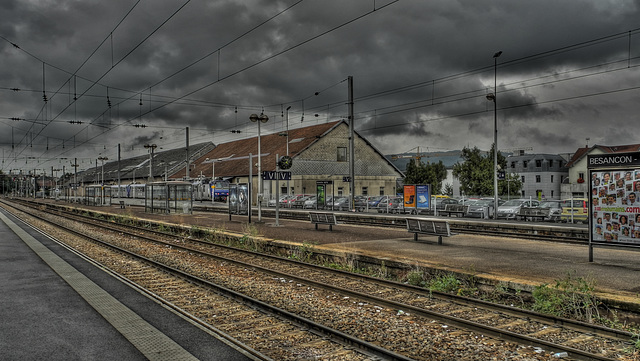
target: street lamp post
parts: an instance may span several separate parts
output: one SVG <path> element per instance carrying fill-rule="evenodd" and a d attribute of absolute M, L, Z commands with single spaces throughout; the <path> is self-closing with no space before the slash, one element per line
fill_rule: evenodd
<path fill-rule="evenodd" d="M 109 159 L 106 157 L 101 156 L 97 159 L 101 161 L 101 196 L 102 194 L 101 200 L 101 204 L 104 205 L 105 203 L 105 199 L 104 201 L 105 196 L 104 183 L 104 161 Z"/>
<path fill-rule="evenodd" d="M 211 195 L 212 203 L 215 202 L 215 186 L 216 188 L 215 179 L 215 159 L 206 158 L 205 161 L 206 162 L 207 162 L 211 161 L 212 167 L 212 178 Z"/>
<path fill-rule="evenodd" d="M 291 107 L 292 106 L 288 106 L 286 109 L 286 155 L 290 157 L 289 150 L 289 124 L 288 120 L 289 118 L 288 114 Z M 286 194 L 288 195 L 290 191 L 290 182 L 288 178 L 287 181 L 287 190 Z M 276 202 L 278 205 L 279 201 L 279 197 L 278 196 Z"/>
<path fill-rule="evenodd" d="M 253 122 L 258 122 L 258 192 L 257 196 L 258 208 L 258 222 L 261 222 L 261 209 L 262 187 L 262 183 L 261 160 L 262 157 L 261 152 L 261 132 L 260 123 L 265 123 L 270 119 L 265 114 L 261 113 L 260 116 L 255 114 L 251 114 L 250 119 Z"/>
<path fill-rule="evenodd" d="M 492 101 L 494 105 L 494 164 L 493 168 L 494 184 L 494 219 L 497 219 L 498 207 L 498 163 L 497 158 L 498 148 L 497 135 L 498 137 L 497 118 L 497 59 L 502 53 L 502 51 L 499 51 L 493 55 L 494 61 L 494 93 L 487 94 L 486 98 L 490 101 Z"/>

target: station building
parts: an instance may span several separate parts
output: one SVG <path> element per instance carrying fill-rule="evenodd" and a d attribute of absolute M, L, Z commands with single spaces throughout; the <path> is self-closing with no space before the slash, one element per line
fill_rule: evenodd
<path fill-rule="evenodd" d="M 287 155 L 292 158 L 291 175 L 291 180 L 266 180 L 262 182 L 262 189 L 258 189 L 258 138 L 255 137 L 219 144 L 213 149 L 203 154 L 195 162 L 191 174 L 202 174 L 207 177 L 221 178 L 232 183 L 248 183 L 251 176 L 255 205 L 258 193 L 263 194 L 263 200 L 275 199 L 276 187 L 281 195 L 288 194 L 315 194 L 317 182 L 325 182 L 327 194 L 338 196 L 351 196 L 350 185 L 347 178 L 349 174 L 349 126 L 345 120 L 288 130 L 288 133 L 274 133 L 261 136 L 261 172 L 276 172 L 278 158 Z M 369 142 L 355 131 L 354 150 L 355 195 L 396 195 L 396 181 L 403 176 L 402 172 L 388 160 Z M 181 179 L 186 175 L 183 168 L 171 175 L 170 179 Z"/>

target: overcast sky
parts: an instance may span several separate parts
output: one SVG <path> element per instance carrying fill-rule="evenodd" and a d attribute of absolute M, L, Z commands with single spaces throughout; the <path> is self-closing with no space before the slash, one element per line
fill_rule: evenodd
<path fill-rule="evenodd" d="M 145 154 L 144 144 L 156 144 L 164 150 L 185 146 L 185 127 L 190 127 L 190 144 L 208 141 L 219 143 L 257 135 L 257 125 L 249 121 L 250 114 L 264 112 L 271 120 L 262 126 L 262 134 L 285 130 L 285 108 L 289 107 L 289 128 L 345 119 L 348 115 L 348 76 L 353 76 L 355 129 L 384 154 L 405 152 L 419 146 L 422 151 L 444 151 L 476 146 L 487 151 L 493 142 L 494 106 L 485 96 L 494 92 L 494 75 L 497 75 L 498 143 L 500 149 L 532 148 L 535 153 L 571 153 L 588 143 L 608 145 L 640 143 L 637 114 L 640 97 L 640 1 L 624 0 L 519 1 L 511 0 L 397 0 L 208 1 L 130 0 L 2 0 L 0 6 L 3 18 L 0 24 L 0 141 L 3 151 L 2 171 L 59 167 L 77 156 L 83 168 L 89 168 L 89 160 L 103 155 L 115 161 L 120 143 L 123 158 Z M 494 69 L 494 53 L 502 52 Z"/>

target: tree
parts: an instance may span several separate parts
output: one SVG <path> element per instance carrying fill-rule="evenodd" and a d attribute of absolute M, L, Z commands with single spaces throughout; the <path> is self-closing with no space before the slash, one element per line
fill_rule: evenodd
<path fill-rule="evenodd" d="M 494 165 L 493 160 L 494 148 L 492 147 L 490 151 L 483 155 L 481 151 L 476 147 L 470 149 L 465 147 L 462 151 L 462 155 L 463 161 L 456 163 L 453 167 L 453 175 L 458 178 L 461 186 L 461 191 L 466 195 L 489 196 L 494 195 L 493 179 L 494 175 L 493 173 Z M 498 180 L 498 195 L 506 195 L 508 188 L 511 195 L 519 194 L 522 185 L 517 175 L 508 174 L 509 184 L 504 180 Z M 498 164 L 499 168 L 505 170 L 507 164 L 506 159 L 502 154 L 498 152 Z"/>
<path fill-rule="evenodd" d="M 443 194 L 451 197 L 452 195 L 453 197 L 453 185 L 449 183 L 446 183 L 444 187 Z"/>
<path fill-rule="evenodd" d="M 446 168 L 442 162 L 425 164 L 418 162 L 413 158 L 408 164 L 405 174 L 404 184 L 431 184 L 432 194 L 441 194 L 442 182 L 446 179 L 447 173 Z"/>

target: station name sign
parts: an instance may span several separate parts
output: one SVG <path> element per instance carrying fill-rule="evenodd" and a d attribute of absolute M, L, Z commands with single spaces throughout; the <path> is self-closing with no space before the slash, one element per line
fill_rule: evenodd
<path fill-rule="evenodd" d="M 635 152 L 631 153 L 618 153 L 610 154 L 588 155 L 587 158 L 587 168 L 591 169 L 592 168 L 613 167 L 624 166 L 640 166 L 640 152 Z"/>

